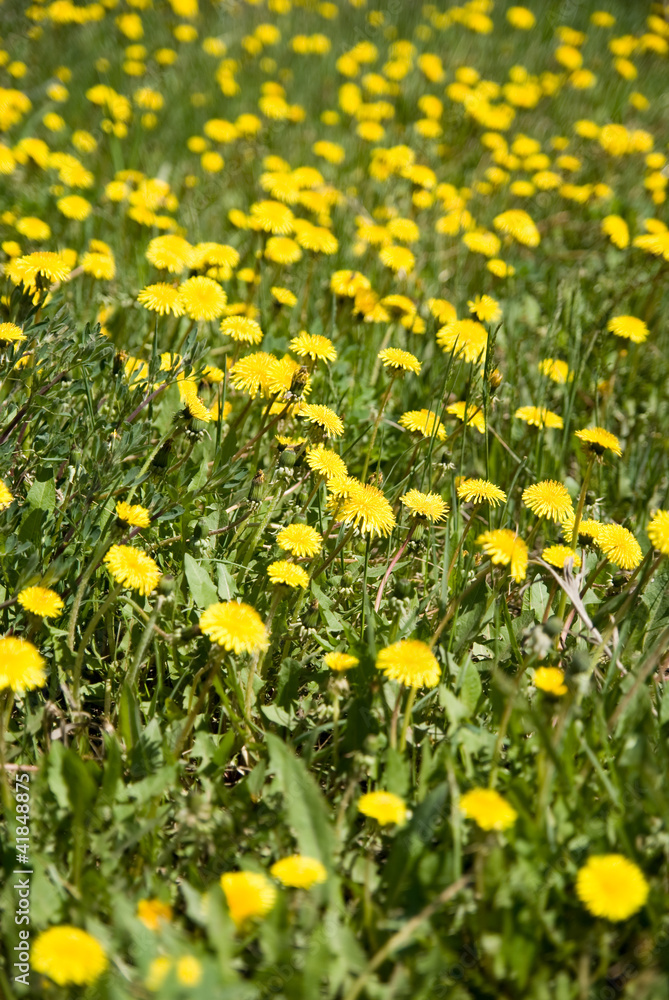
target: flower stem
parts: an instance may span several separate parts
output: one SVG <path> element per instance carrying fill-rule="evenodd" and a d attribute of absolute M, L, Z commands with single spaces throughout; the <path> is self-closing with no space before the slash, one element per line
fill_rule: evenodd
<path fill-rule="evenodd" d="M 578 539 L 578 534 L 588 488 L 595 459 L 595 455 L 593 452 L 589 459 L 584 476 L 579 497 L 570 543 L 572 549 L 575 550 Z M 563 590 L 561 596 L 557 614 L 561 619 L 564 615 L 567 598 L 567 592 Z"/>
<path fill-rule="evenodd" d="M 382 580 L 378 590 L 374 608 L 377 613 L 380 607 L 383 593 L 386 584 L 394 568 L 406 549 L 411 539 L 418 524 L 418 520 L 414 519 L 409 528 L 408 532 L 404 541 L 391 561 Z"/>
<path fill-rule="evenodd" d="M 267 650 L 260 652 L 254 657 L 250 667 L 246 685 L 244 705 L 245 717 L 250 719 L 253 697 L 253 684 L 256 672 L 256 670 L 261 677 L 262 673 L 262 669 Z M 281 587 L 277 586 L 274 591 L 265 624 L 265 629 L 269 638 L 271 632 L 272 622 L 281 597 Z"/>
<path fill-rule="evenodd" d="M 118 597 L 122 588 L 122 584 L 116 584 L 110 591 L 105 600 L 94 614 L 88 624 L 77 649 L 73 670 L 73 683 L 72 690 L 74 699 L 79 705 L 79 691 L 82 665 L 86 648 L 100 619 L 105 615 L 107 611 Z"/>
<path fill-rule="evenodd" d="M 399 748 L 400 752 L 404 751 L 406 745 L 406 741 L 408 726 L 414 703 L 417 691 L 416 687 L 411 687 L 406 705 L 400 737 Z"/>
<path fill-rule="evenodd" d="M 394 376 L 391 376 L 388 386 L 380 402 L 379 408 L 372 432 L 365 460 L 361 477 L 361 482 L 365 482 L 372 452 L 379 427 L 386 404 L 387 404 L 394 381 Z"/>

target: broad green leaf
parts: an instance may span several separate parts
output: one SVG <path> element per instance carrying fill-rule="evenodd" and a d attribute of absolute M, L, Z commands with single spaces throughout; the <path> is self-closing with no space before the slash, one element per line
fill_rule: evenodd
<path fill-rule="evenodd" d="M 187 552 L 184 558 L 184 569 L 188 584 L 195 603 L 200 609 L 218 602 L 218 593 L 213 583 L 204 568 Z"/>
<path fill-rule="evenodd" d="M 36 478 L 26 495 L 26 500 L 32 508 L 50 512 L 54 511 L 56 500 L 55 485 L 52 477 L 50 475 L 49 478 L 42 480 Z"/>

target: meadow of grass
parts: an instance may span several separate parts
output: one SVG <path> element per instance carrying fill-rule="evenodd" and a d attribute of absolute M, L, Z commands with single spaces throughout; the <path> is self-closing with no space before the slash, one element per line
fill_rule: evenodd
<path fill-rule="evenodd" d="M 0 6 L 0 787 L 2 802 L 0 996 L 137 1000 L 403 1000 L 665 1000 L 669 995 L 669 812 L 666 672 L 669 668 L 668 261 L 669 9 L 643 0 L 417 3 L 412 0 L 105 0 L 5 1 Z"/>

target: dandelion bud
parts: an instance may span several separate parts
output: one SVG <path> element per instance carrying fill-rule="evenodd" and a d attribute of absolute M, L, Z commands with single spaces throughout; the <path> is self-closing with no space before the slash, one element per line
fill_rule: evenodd
<path fill-rule="evenodd" d="M 554 638 L 560 634 L 564 626 L 564 623 L 560 617 L 554 615 L 549 617 L 547 621 L 543 625 L 543 630 L 549 637 Z"/>
<path fill-rule="evenodd" d="M 175 585 L 175 581 L 174 577 L 168 574 L 162 576 L 158 585 L 158 592 L 164 596 L 168 596 L 173 593 Z"/>
<path fill-rule="evenodd" d="M 590 657 L 586 650 L 576 650 L 573 653 L 571 661 L 571 673 L 584 673 L 590 669 Z"/>
<path fill-rule="evenodd" d="M 308 369 L 304 366 L 300 366 L 293 374 L 289 391 L 286 395 L 286 399 L 299 399 L 301 398 L 309 377 Z"/>
<path fill-rule="evenodd" d="M 503 381 L 503 376 L 499 370 L 496 368 L 489 374 L 489 389 L 491 396 L 497 392 Z"/>
<path fill-rule="evenodd" d="M 280 467 L 291 469 L 296 465 L 297 457 L 295 451 L 289 448 L 284 448 L 279 455 L 278 463 Z"/>
<path fill-rule="evenodd" d="M 249 500 L 257 502 L 261 500 L 264 492 L 263 488 L 265 477 L 262 469 L 258 469 L 252 480 L 251 488 L 249 492 Z"/>

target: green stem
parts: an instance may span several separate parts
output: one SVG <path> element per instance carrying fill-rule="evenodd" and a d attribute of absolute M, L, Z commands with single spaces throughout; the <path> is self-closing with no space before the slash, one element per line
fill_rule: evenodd
<path fill-rule="evenodd" d="M 256 672 L 261 676 L 267 649 L 254 657 L 249 670 L 246 687 L 244 704 L 245 714 L 246 718 L 250 718 L 253 699 L 253 684 Z M 265 623 L 265 627 L 269 641 L 271 631 L 272 622 L 282 595 L 280 586 L 277 586 L 272 597 L 267 619 Z"/>
<path fill-rule="evenodd" d="M 588 462 L 581 489 L 571 537 L 571 548 L 575 551 L 576 545 L 578 541 L 578 534 L 588 488 L 595 459 L 595 454 L 592 453 Z M 558 608 L 557 614 L 559 618 L 563 618 L 565 610 L 567 598 L 566 590 L 562 590 L 560 601 Z"/>
<path fill-rule="evenodd" d="M 157 599 L 146 624 L 138 646 L 135 655 L 131 668 L 127 675 L 126 681 L 131 689 L 135 685 L 141 664 L 143 658 L 149 643 L 153 637 L 154 627 L 161 612 L 165 597 L 161 595 Z"/>
<path fill-rule="evenodd" d="M 361 477 L 361 482 L 365 482 L 373 448 L 384 410 L 390 395 L 394 381 L 394 376 L 391 376 L 388 386 L 381 400 L 379 408 L 372 432 L 365 460 Z"/>
<path fill-rule="evenodd" d="M 81 641 L 77 649 L 73 670 L 73 684 L 72 691 L 75 702 L 79 705 L 79 691 L 82 665 L 86 648 L 100 619 L 105 615 L 107 611 L 118 597 L 122 588 L 123 584 L 116 584 L 110 591 L 105 600 L 94 614 L 88 624 L 84 633 Z"/>
<path fill-rule="evenodd" d="M 334 560 L 339 553 L 344 547 L 353 534 L 355 527 L 355 523 L 345 535 L 341 542 L 327 559 L 318 567 L 312 573 L 311 579 L 316 579 Z"/>
<path fill-rule="evenodd" d="M 404 751 L 406 744 L 407 731 L 417 691 L 416 687 L 411 687 L 406 705 L 400 737 L 399 748 L 400 752 Z"/>

